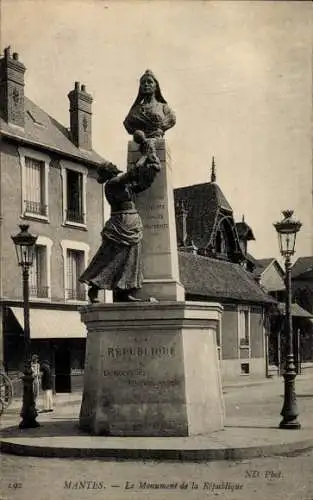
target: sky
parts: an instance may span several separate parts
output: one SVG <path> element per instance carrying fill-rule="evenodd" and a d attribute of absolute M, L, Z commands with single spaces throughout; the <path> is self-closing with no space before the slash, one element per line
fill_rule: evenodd
<path fill-rule="evenodd" d="M 166 135 L 172 158 L 174 187 L 206 182 L 210 179 L 211 157 L 215 156 L 218 183 L 233 208 L 236 222 L 241 220 L 243 213 L 257 240 L 249 244 L 249 250 L 256 258 L 279 257 L 278 244 L 273 222 L 281 219 L 281 210 L 288 208 L 295 209 L 295 216 L 303 225 L 298 236 L 295 258 L 313 254 L 312 163 L 312 82 L 313 4 L 309 1 L 265 1 L 128 0 L 1 0 L 1 52 L 9 44 L 27 68 L 25 94 L 65 126 L 69 126 L 69 104 L 67 95 L 76 81 L 84 83 L 93 97 L 93 148 L 105 158 L 126 169 L 127 142 L 130 138 L 122 124 L 137 94 L 139 78 L 149 67 L 158 78 L 163 95 L 176 114 L 177 124 Z"/>

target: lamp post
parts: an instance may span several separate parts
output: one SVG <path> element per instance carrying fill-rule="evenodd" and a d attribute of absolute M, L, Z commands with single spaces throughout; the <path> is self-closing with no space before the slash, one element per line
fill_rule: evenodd
<path fill-rule="evenodd" d="M 302 224 L 292 218 L 293 214 L 293 210 L 286 210 L 282 212 L 284 217 L 282 221 L 275 223 L 274 226 L 278 234 L 281 255 L 285 258 L 285 263 L 286 303 L 286 309 L 285 313 L 286 317 L 285 326 L 285 330 L 287 342 L 287 347 L 286 368 L 284 374 L 284 401 L 281 413 L 283 419 L 280 423 L 279 427 L 285 429 L 299 429 L 301 426 L 297 419 L 298 415 L 295 387 L 295 381 L 296 373 L 294 361 L 293 331 L 292 328 L 291 303 L 291 257 L 295 251 L 295 244 L 297 232 L 300 230 Z"/>
<path fill-rule="evenodd" d="M 20 232 L 16 235 L 11 237 L 15 245 L 16 252 L 18 261 L 18 265 L 22 267 L 23 285 L 23 297 L 24 319 L 24 365 L 23 388 L 23 403 L 21 413 L 22 420 L 19 425 L 21 429 L 38 427 L 40 424 L 36 421 L 37 413 L 35 403 L 33 385 L 33 377 L 31 368 L 30 335 L 29 304 L 29 270 L 33 263 L 35 244 L 38 237 L 28 232 L 29 225 L 20 225 Z"/>

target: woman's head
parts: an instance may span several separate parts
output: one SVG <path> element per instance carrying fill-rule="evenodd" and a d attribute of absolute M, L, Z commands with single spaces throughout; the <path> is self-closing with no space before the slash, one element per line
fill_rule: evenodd
<path fill-rule="evenodd" d="M 157 101 L 162 103 L 166 103 L 166 101 L 162 95 L 159 83 L 157 79 L 151 70 L 147 69 L 140 79 L 139 86 L 139 90 L 138 95 L 135 101 L 134 105 L 139 103 L 142 99 L 148 95 L 154 94 Z"/>
<path fill-rule="evenodd" d="M 97 179 L 99 183 L 104 183 L 116 176 L 123 171 L 119 170 L 117 166 L 110 162 L 106 162 L 102 164 L 97 168 L 98 179 Z"/>
<path fill-rule="evenodd" d="M 155 94 L 157 87 L 157 81 L 153 74 L 150 70 L 147 70 L 144 74 L 140 79 L 140 91 L 142 95 L 148 95 Z"/>

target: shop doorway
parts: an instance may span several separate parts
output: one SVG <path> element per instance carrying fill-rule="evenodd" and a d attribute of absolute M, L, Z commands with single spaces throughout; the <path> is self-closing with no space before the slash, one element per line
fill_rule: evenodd
<path fill-rule="evenodd" d="M 54 355 L 55 379 L 55 393 L 66 393 L 71 392 L 71 358 L 69 346 L 67 341 L 61 341 L 55 346 Z"/>

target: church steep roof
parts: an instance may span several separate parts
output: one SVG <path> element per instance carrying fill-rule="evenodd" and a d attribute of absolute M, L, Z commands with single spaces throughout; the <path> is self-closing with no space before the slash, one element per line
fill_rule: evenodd
<path fill-rule="evenodd" d="M 196 201 L 199 204 L 206 205 L 210 202 L 210 208 L 216 209 L 220 208 L 227 211 L 231 213 L 233 212 L 232 208 L 218 185 L 216 182 L 209 182 L 207 183 L 202 183 L 183 187 L 175 189 L 175 195 L 179 199 L 187 200 L 191 203 Z"/>
<path fill-rule="evenodd" d="M 248 241 L 253 240 L 255 240 L 254 234 L 253 234 L 252 230 L 248 224 L 243 220 L 242 222 L 237 222 L 236 225 L 237 232 L 240 240 Z"/>
<path fill-rule="evenodd" d="M 234 241 L 233 250 L 240 250 L 238 236 L 233 217 L 233 210 L 216 181 L 215 159 L 213 155 L 210 178 L 210 182 L 202 183 L 175 189 L 174 193 L 175 207 L 183 205 L 187 213 L 186 226 L 188 236 L 194 243 L 199 250 L 207 250 L 210 252 L 215 251 L 217 230 L 223 218 L 227 222 L 230 239 Z"/>
<path fill-rule="evenodd" d="M 233 217 L 233 212 L 231 207 L 220 188 L 215 182 L 208 182 L 174 189 L 175 206 L 182 202 L 188 213 L 187 218 L 187 229 L 188 235 L 193 241 L 198 248 L 204 248 L 210 244 L 213 231 L 218 215 L 222 213 L 227 216 Z"/>

